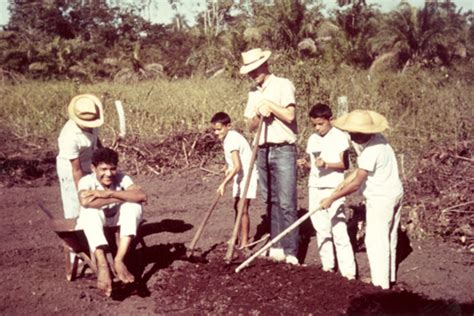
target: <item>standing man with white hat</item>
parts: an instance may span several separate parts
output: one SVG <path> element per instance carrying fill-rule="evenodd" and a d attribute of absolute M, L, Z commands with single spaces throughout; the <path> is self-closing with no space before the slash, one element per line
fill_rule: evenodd
<path fill-rule="evenodd" d="M 296 160 L 296 148 L 297 128 L 295 108 L 295 88 L 292 82 L 287 79 L 276 76 L 270 73 L 267 61 L 271 57 L 271 52 L 256 48 L 242 53 L 243 65 L 240 69 L 240 74 L 246 74 L 256 83 L 256 89 L 249 92 L 247 104 L 244 115 L 248 120 L 249 127 L 252 132 L 257 128 L 260 117 L 264 117 L 261 135 L 258 144 L 257 168 L 259 177 L 260 189 L 267 205 L 268 214 L 271 223 L 270 231 L 272 239 L 297 220 L 297 210 L 296 179 L 297 175 Z M 284 238 L 275 247 L 270 249 L 269 257 L 277 261 L 285 261 L 291 264 L 298 264 L 297 256 L 299 239 L 298 230 L 294 230 Z"/>
<path fill-rule="evenodd" d="M 100 144 L 98 137 L 99 127 L 104 123 L 104 116 L 102 102 L 95 96 L 90 94 L 76 95 L 71 101 L 68 107 L 68 113 L 69 119 L 61 130 L 58 140 L 59 153 L 56 159 L 57 172 L 60 184 L 61 194 L 65 218 L 75 218 L 79 216 L 79 211 L 80 207 L 77 188 L 80 179 L 85 175 L 91 172 L 91 158 L 94 151 Z M 67 262 L 66 269 L 69 277 L 70 269 L 69 253 L 67 250 Z"/>
<path fill-rule="evenodd" d="M 328 198 L 321 200 L 321 209 L 327 209 L 338 199 L 361 189 L 366 200 L 366 232 L 365 241 L 371 273 L 371 280 L 374 285 L 386 289 L 390 288 L 390 283 L 396 282 L 396 250 L 403 188 L 399 175 L 396 158 L 392 148 L 381 133 L 388 127 L 388 122 L 383 116 L 375 112 L 366 110 L 355 110 L 334 121 L 333 125 L 342 130 L 349 132 L 351 139 L 362 148 L 357 160 L 358 167 L 353 176 L 348 177 L 343 183 L 339 190 L 334 191 Z"/>

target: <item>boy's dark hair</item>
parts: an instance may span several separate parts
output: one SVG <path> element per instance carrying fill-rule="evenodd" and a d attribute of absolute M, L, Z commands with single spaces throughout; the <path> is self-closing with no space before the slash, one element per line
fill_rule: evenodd
<path fill-rule="evenodd" d="M 218 112 L 214 114 L 210 122 L 213 124 L 220 123 L 223 125 L 227 125 L 231 123 L 231 119 L 229 115 L 227 113 L 223 112 Z"/>
<path fill-rule="evenodd" d="M 313 105 L 310 111 L 309 112 L 309 117 L 312 118 L 323 118 L 329 120 L 332 116 L 332 112 L 329 106 L 323 103 L 318 103 L 314 105 Z"/>
<path fill-rule="evenodd" d="M 111 164 L 116 166 L 118 163 L 118 153 L 113 150 L 109 148 L 100 148 L 95 150 L 92 156 L 91 163 L 96 167 L 101 163 Z"/>

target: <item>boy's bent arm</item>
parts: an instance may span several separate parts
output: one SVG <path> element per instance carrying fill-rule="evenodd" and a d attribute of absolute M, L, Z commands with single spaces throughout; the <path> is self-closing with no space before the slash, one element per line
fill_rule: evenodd
<path fill-rule="evenodd" d="M 347 170 L 348 166 L 348 152 L 347 150 L 345 151 L 340 153 L 339 155 L 340 161 L 335 163 L 330 163 L 324 162 L 323 167 L 323 168 L 328 169 L 336 170 L 338 171 L 342 171 Z"/>
<path fill-rule="evenodd" d="M 113 198 L 121 200 L 123 202 L 143 203 L 147 201 L 147 196 L 141 189 L 138 185 L 133 184 L 130 186 L 125 190 L 123 191 L 104 191 L 109 193 L 109 198 Z"/>
<path fill-rule="evenodd" d="M 355 175 L 352 180 L 344 184 L 339 188 L 334 191 L 328 198 L 322 200 L 320 205 L 322 209 L 326 209 L 330 207 L 332 203 L 340 198 L 348 195 L 352 193 L 357 191 L 367 179 L 368 175 L 368 171 L 360 168 L 355 170 Z"/>
<path fill-rule="evenodd" d="M 122 203 L 123 201 L 117 198 L 112 198 L 108 197 L 111 191 L 95 190 L 82 190 L 78 192 L 80 205 L 86 208 L 100 208 L 107 205 L 114 203 Z"/>
<path fill-rule="evenodd" d="M 70 161 L 72 169 L 72 174 L 76 189 L 78 188 L 78 184 L 80 179 L 84 176 L 84 173 L 81 167 L 81 164 L 79 158 L 77 158 L 70 160 Z"/>
<path fill-rule="evenodd" d="M 222 195 L 223 195 L 225 187 L 229 181 L 231 181 L 237 173 L 239 173 L 242 168 L 242 166 L 239 153 L 237 150 L 235 150 L 231 152 L 233 164 L 233 168 L 230 172 L 226 174 L 226 176 L 220 185 L 218 189 L 218 192 Z"/>
<path fill-rule="evenodd" d="M 80 203 L 83 207 L 90 208 L 98 208 L 114 203 L 132 202 L 137 203 L 143 203 L 147 201 L 147 195 L 143 192 L 139 186 L 133 184 L 124 191 L 102 190 L 83 190 L 79 192 L 79 197 Z"/>
<path fill-rule="evenodd" d="M 249 131 L 249 132 L 253 132 L 258 128 L 259 120 L 259 116 L 257 115 L 247 120 L 247 127 Z"/>
<path fill-rule="evenodd" d="M 295 109 L 295 104 L 289 104 L 285 107 L 280 106 L 266 99 L 259 104 L 258 108 L 265 108 L 268 110 L 263 110 L 263 112 L 267 112 L 268 111 L 271 113 L 280 120 L 288 124 L 290 124 L 294 121 L 296 116 Z"/>

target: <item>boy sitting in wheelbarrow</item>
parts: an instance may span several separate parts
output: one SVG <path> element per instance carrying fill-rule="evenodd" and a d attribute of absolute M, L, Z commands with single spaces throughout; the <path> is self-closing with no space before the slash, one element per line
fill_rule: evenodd
<path fill-rule="evenodd" d="M 142 214 L 142 203 L 146 202 L 147 197 L 140 187 L 133 183 L 130 177 L 118 171 L 118 154 L 110 148 L 99 148 L 92 154 L 92 173 L 81 178 L 78 185 L 79 199 L 81 206 L 77 225 L 77 229 L 83 229 L 92 253 L 97 261 L 97 287 L 110 297 L 112 290 L 112 280 L 105 254 L 108 244 L 103 230 L 103 226 L 120 226 L 120 238 L 116 255 L 114 259 L 114 268 L 120 281 L 127 283 L 134 283 L 134 277 L 128 270 L 124 262 L 124 258 L 128 251 L 132 239 L 137 233 L 137 229 L 140 223 Z"/>

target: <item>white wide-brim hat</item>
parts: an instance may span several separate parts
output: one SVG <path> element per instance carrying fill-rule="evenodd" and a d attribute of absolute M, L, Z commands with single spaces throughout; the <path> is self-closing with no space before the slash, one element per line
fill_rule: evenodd
<path fill-rule="evenodd" d="M 82 94 L 74 97 L 69 104 L 68 109 L 69 118 L 82 127 L 91 128 L 100 127 L 104 123 L 104 119 L 103 106 L 100 100 L 96 96 L 89 94 Z"/>
<path fill-rule="evenodd" d="M 332 122 L 332 125 L 342 130 L 355 133 L 372 134 L 378 133 L 383 131 L 389 127 L 388 122 L 384 116 L 376 112 L 368 110 L 362 110 L 358 109 L 344 115 L 337 119 Z"/>
<path fill-rule="evenodd" d="M 242 55 L 243 65 L 240 69 L 240 74 L 246 74 L 256 69 L 267 61 L 271 55 L 271 51 L 264 51 L 260 48 L 257 48 L 250 50 L 241 54 Z"/>

